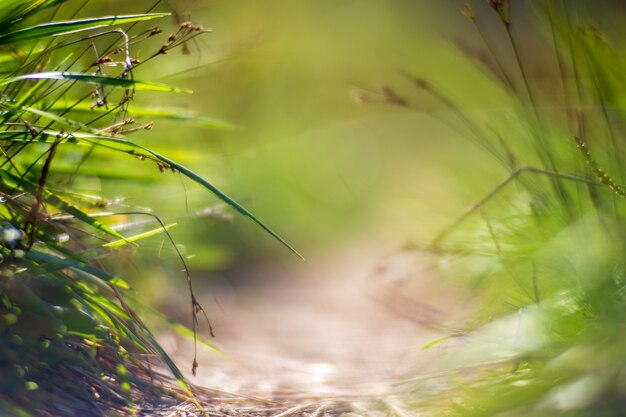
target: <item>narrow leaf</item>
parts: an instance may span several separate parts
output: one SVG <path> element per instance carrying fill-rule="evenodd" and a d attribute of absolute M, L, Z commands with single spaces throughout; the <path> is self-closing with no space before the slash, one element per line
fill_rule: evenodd
<path fill-rule="evenodd" d="M 61 35 L 68 32 L 74 32 L 88 30 L 109 26 L 149 20 L 169 16 L 169 13 L 153 13 L 151 14 L 141 14 L 92 18 L 67 21 L 55 22 L 38 25 L 2 35 L 0 35 L 0 45 L 4 45 L 20 41 L 36 39 L 56 35 Z"/>
<path fill-rule="evenodd" d="M 238 127 L 226 121 L 210 117 L 205 117 L 199 116 L 195 113 L 183 109 L 154 107 L 141 107 L 134 104 L 129 110 L 129 114 L 133 117 L 145 117 L 184 122 L 187 122 L 196 126 L 210 129 L 230 131 Z M 87 101 L 72 105 L 70 109 L 68 105 L 57 104 L 51 107 L 49 111 L 62 112 L 69 111 L 75 113 L 79 113 L 100 114 L 108 111 L 107 109 L 94 107 Z"/>
<path fill-rule="evenodd" d="M 92 218 L 86 213 L 61 198 L 57 195 L 45 190 L 44 191 L 44 201 L 71 215 L 89 225 L 110 235 L 119 239 L 124 239 L 124 237 L 119 233 L 111 229 L 103 224 Z M 17 186 L 22 190 L 35 195 L 37 187 L 36 185 L 5 170 L 0 170 L 0 175 L 6 183 L 7 180 Z"/>
<path fill-rule="evenodd" d="M 154 236 L 163 232 L 176 225 L 176 223 L 172 223 L 164 226 L 165 227 L 160 227 L 132 236 L 122 239 L 110 242 L 101 246 L 108 248 L 118 248 L 131 243 L 150 237 Z"/>
<path fill-rule="evenodd" d="M 80 73 L 75 73 L 55 71 L 26 74 L 10 78 L 0 81 L 0 85 L 3 85 L 20 81 L 31 80 L 71 80 L 93 84 L 101 85 L 105 85 L 118 88 L 133 88 L 137 90 L 158 91 L 162 92 L 187 93 L 192 93 L 192 91 L 187 89 L 181 89 L 158 83 L 144 82 L 131 79 L 103 76 Z"/>
<path fill-rule="evenodd" d="M 24 257 L 29 260 L 48 266 L 53 271 L 69 268 L 75 269 L 87 273 L 118 287 L 125 289 L 130 289 L 129 285 L 124 281 L 118 277 L 109 274 L 97 268 L 91 266 L 84 262 L 67 258 L 63 258 L 35 250 L 31 249 L 25 253 Z"/>
<path fill-rule="evenodd" d="M 190 179 L 201 185 L 210 191 L 223 201 L 240 213 L 251 220 L 281 243 L 287 248 L 302 259 L 305 259 L 300 253 L 281 237 L 250 212 L 225 193 L 215 186 L 194 172 L 182 165 L 158 153 L 128 140 L 120 138 L 110 137 L 102 137 L 97 140 L 112 142 L 121 144 L 144 151 L 161 161 L 172 167 Z"/>
<path fill-rule="evenodd" d="M 148 329 L 142 326 L 140 329 L 142 331 L 142 335 L 148 340 L 172 373 L 179 385 L 188 396 L 191 401 L 206 415 L 208 415 L 193 393 L 189 384 L 183 374 L 169 356 L 163 349 Z"/>

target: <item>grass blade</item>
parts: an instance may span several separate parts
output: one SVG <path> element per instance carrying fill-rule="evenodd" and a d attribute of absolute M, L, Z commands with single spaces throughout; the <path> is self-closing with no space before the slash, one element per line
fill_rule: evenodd
<path fill-rule="evenodd" d="M 44 201 L 73 216 L 79 220 L 118 239 L 125 239 L 122 235 L 94 219 L 84 212 L 61 198 L 56 194 L 44 190 Z M 33 194 L 35 193 L 38 186 L 5 170 L 0 170 L 0 177 L 2 177 L 2 181 L 11 186 L 17 186 L 21 189 Z"/>
<path fill-rule="evenodd" d="M 0 45 L 5 45 L 21 41 L 36 39 L 68 33 L 75 33 L 79 31 L 90 30 L 110 26 L 149 20 L 157 18 L 161 18 L 171 15 L 168 13 L 153 13 L 151 14 L 141 14 L 101 17 L 49 23 L 34 26 L 9 33 L 0 36 Z"/>
<path fill-rule="evenodd" d="M 140 107 L 134 104 L 130 110 L 132 117 L 146 117 L 185 122 L 200 127 L 217 130 L 229 131 L 237 129 L 238 127 L 226 121 L 208 117 L 199 116 L 194 112 L 173 108 L 156 108 Z M 90 103 L 82 102 L 72 106 L 69 112 L 76 113 L 100 114 L 109 110 L 103 108 L 93 107 Z M 56 112 L 65 112 L 69 106 L 56 104 L 49 109 L 49 111 Z"/>
<path fill-rule="evenodd" d="M 97 141 L 106 141 L 120 144 L 143 151 L 178 171 L 188 178 L 201 185 L 210 191 L 220 199 L 244 216 L 250 219 L 292 252 L 302 259 L 305 259 L 301 254 L 286 241 L 254 215 L 244 207 L 238 203 L 232 198 L 215 186 L 194 172 L 182 165 L 154 151 L 132 142 L 125 139 L 114 137 L 99 137 Z"/>
<path fill-rule="evenodd" d="M 110 242 L 101 246 L 108 248 L 118 248 L 137 241 L 157 235 L 172 227 L 176 226 L 176 223 L 172 223 L 167 225 L 150 230 L 122 239 Z"/>
<path fill-rule="evenodd" d="M 195 405 L 207 416 L 208 415 L 193 393 L 189 384 L 180 370 L 156 340 L 149 330 L 141 326 L 142 336 L 145 337 L 168 367 L 178 383 L 184 392 Z"/>
<path fill-rule="evenodd" d="M 56 256 L 32 249 L 25 253 L 24 257 L 29 260 L 36 262 L 36 263 L 48 265 L 52 271 L 55 271 L 68 268 L 76 269 L 96 277 L 111 284 L 124 289 L 129 289 L 130 287 L 125 281 L 118 277 L 109 274 L 97 268 L 91 266 L 84 262 L 80 261 Z"/>
<path fill-rule="evenodd" d="M 154 91 L 180 93 L 192 93 L 192 90 L 175 88 L 164 84 L 148 82 L 144 82 L 130 79 L 77 73 L 50 71 L 51 72 L 32 73 L 5 79 L 0 82 L 1 85 L 22 81 L 33 80 L 70 80 L 99 85 L 104 85 L 119 88 L 133 88 L 137 90 Z"/>
<path fill-rule="evenodd" d="M 0 28 L 5 29 L 16 24 L 31 14 L 44 9 L 64 3 L 66 0 L 4 0 L 0 2 Z"/>

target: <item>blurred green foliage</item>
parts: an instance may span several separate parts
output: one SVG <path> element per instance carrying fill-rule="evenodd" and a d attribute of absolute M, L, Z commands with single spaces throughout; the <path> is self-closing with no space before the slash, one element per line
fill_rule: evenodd
<path fill-rule="evenodd" d="M 460 67 L 476 72 L 441 33 L 459 32 L 450 21 L 442 25 L 444 14 L 456 8 L 427 2 L 396 1 L 324 2 L 238 2 L 208 1 L 174 5 L 181 13 L 214 29 L 211 34 L 189 45 L 191 55 L 178 57 L 189 69 L 173 73 L 172 80 L 195 91 L 191 97 L 168 97 L 169 104 L 183 106 L 237 125 L 234 131 L 215 132 L 183 124 L 159 122 L 159 132 L 139 133 L 155 143 L 174 144 L 182 137 L 194 138 L 180 156 L 200 173 L 222 185 L 247 204 L 305 254 L 354 240 L 401 239 L 407 229 L 424 234 L 424 225 L 413 221 L 420 217 L 429 216 L 428 234 L 444 224 L 448 199 L 466 201 L 474 194 L 462 196 L 448 192 L 450 176 L 436 158 L 453 160 L 450 142 L 463 153 L 470 152 L 477 158 L 482 157 L 445 126 L 428 115 L 428 106 L 422 115 L 395 109 L 383 103 L 361 106 L 355 105 L 354 92 L 388 83 L 397 88 L 411 88 L 400 71 L 432 76 L 448 84 L 448 75 Z M 288 257 L 274 242 L 265 238 L 239 218 L 233 225 L 221 226 L 219 222 L 197 221 L 180 224 L 173 232 L 195 256 L 191 261 L 194 266 L 210 268 L 221 246 L 229 258 L 243 261 L 250 258 Z M 167 187 L 160 186 L 151 196 L 161 211 L 199 210 L 213 203 L 197 189 L 173 179 Z M 482 86 L 453 80 L 461 97 L 473 94 Z M 134 195 L 114 185 L 105 185 L 107 194 Z M 158 69 L 164 76 L 171 73 L 166 67 Z M 208 235 L 217 247 L 207 246 Z M 437 195 L 423 205 L 425 196 Z M 419 94 L 407 99 L 419 101 Z"/>

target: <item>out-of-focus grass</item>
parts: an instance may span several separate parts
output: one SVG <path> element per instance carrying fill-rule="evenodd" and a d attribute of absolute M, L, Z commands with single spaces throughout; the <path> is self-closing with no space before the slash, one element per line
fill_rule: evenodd
<path fill-rule="evenodd" d="M 439 97 L 455 113 L 466 129 L 466 136 L 492 154 L 504 171 L 483 180 L 473 174 L 483 167 L 475 165 L 466 176 L 476 184 L 492 183 L 491 190 L 469 189 L 476 194 L 475 204 L 433 240 L 417 248 L 442 254 L 441 268 L 452 279 L 468 282 L 479 301 L 477 310 L 460 329 L 451 330 L 448 336 L 429 345 L 441 349 L 440 361 L 433 361 L 435 373 L 408 377 L 391 398 L 382 399 L 383 407 L 394 415 L 511 416 L 533 415 L 598 416 L 622 415 L 624 411 L 623 355 L 624 301 L 624 192 L 623 188 L 624 70 L 622 29 L 614 24 L 623 16 L 623 10 L 597 7 L 595 2 L 523 2 L 506 1 L 466 2 L 468 24 L 476 27 L 489 67 L 484 75 L 509 96 L 500 100 L 501 111 L 475 112 L 490 100 L 486 95 L 457 96 L 454 87 L 443 86 L 427 77 L 416 79 L 416 86 L 425 94 Z M 456 78 L 472 84 L 478 78 L 459 73 Z M 474 59 L 478 67 L 484 66 L 480 59 Z M 364 415 L 377 415 L 371 409 Z"/>

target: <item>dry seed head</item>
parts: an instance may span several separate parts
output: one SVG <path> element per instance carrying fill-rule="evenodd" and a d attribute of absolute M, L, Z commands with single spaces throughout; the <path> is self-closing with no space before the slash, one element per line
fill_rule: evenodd
<path fill-rule="evenodd" d="M 92 108 L 90 109 L 103 107 L 107 106 L 107 98 L 106 96 L 100 97 L 100 92 L 98 88 L 95 88 L 92 93 L 92 97 L 96 100 L 94 104 L 90 107 Z"/>
<path fill-rule="evenodd" d="M 397 92 L 388 86 L 381 86 L 380 90 L 383 96 L 384 100 L 388 103 L 396 105 L 403 107 L 407 107 L 408 103 L 405 99 L 398 95 Z"/>
<path fill-rule="evenodd" d="M 192 365 L 192 374 L 195 376 L 197 372 L 198 364 L 197 360 L 195 358 Z"/>
<path fill-rule="evenodd" d="M 473 21 L 477 18 L 476 17 L 474 6 L 471 0 L 465 0 L 465 5 L 461 7 L 460 11 L 461 11 L 462 15 Z"/>
<path fill-rule="evenodd" d="M 26 122 L 25 125 L 30 134 L 34 137 L 33 138 L 38 136 L 39 133 L 36 128 Z"/>
<path fill-rule="evenodd" d="M 152 159 L 157 165 L 158 168 L 161 174 L 168 170 L 175 174 L 176 170 L 172 165 L 171 165 L 159 160 Z"/>
<path fill-rule="evenodd" d="M 105 63 L 109 63 L 113 61 L 109 56 L 103 56 L 96 60 L 96 65 L 100 65 Z"/>
<path fill-rule="evenodd" d="M 371 95 L 364 91 L 359 89 L 352 89 L 351 94 L 352 98 L 355 103 L 360 105 L 370 103 L 373 101 Z"/>
<path fill-rule="evenodd" d="M 510 1 L 508 0 L 488 0 L 490 6 L 496 10 L 498 11 L 502 9 L 502 7 L 508 3 Z"/>
<path fill-rule="evenodd" d="M 413 80 L 414 84 L 418 87 L 425 90 L 430 90 L 431 88 L 430 83 L 424 79 L 423 78 L 415 77 Z"/>
<path fill-rule="evenodd" d="M 605 32 L 604 32 L 600 29 L 598 27 L 591 25 L 593 26 L 580 27 L 579 29 L 583 34 L 587 36 L 591 36 L 596 41 L 604 44 L 608 44 L 608 37 Z"/>
<path fill-rule="evenodd" d="M 126 90 L 125 93 L 120 100 L 119 105 L 121 106 L 127 103 L 132 100 L 133 95 L 131 91 L 130 90 Z"/>
<path fill-rule="evenodd" d="M 489 5 L 497 12 L 502 22 L 507 28 L 511 26 L 510 13 L 510 0 L 488 0 Z M 507 12 L 504 8 L 505 6 L 509 6 L 509 10 Z"/>
<path fill-rule="evenodd" d="M 156 27 L 151 28 L 150 33 L 148 36 L 153 36 L 162 32 L 162 31 L 159 26 L 154 26 Z"/>

